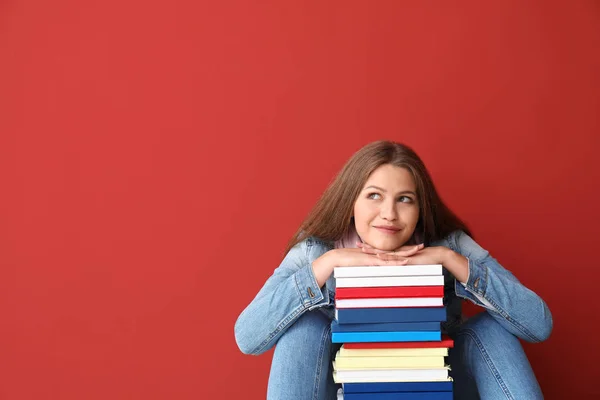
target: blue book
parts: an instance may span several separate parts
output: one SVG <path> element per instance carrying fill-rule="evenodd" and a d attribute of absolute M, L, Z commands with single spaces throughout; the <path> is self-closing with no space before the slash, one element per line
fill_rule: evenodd
<path fill-rule="evenodd" d="M 446 321 L 446 307 L 405 307 L 401 308 L 367 308 L 345 309 L 336 309 L 335 312 L 336 319 L 339 324 L 383 323 L 412 322 L 439 322 Z"/>
<path fill-rule="evenodd" d="M 441 341 L 441 331 L 437 331 L 414 331 L 392 332 L 336 332 L 332 333 L 332 343 L 360 343 L 383 342 L 391 342 L 436 341 Z"/>
<path fill-rule="evenodd" d="M 369 393 L 392 392 L 436 392 L 453 391 L 453 381 L 428 381 L 426 382 L 392 382 L 370 383 L 342 383 L 344 394 L 355 393 Z"/>
<path fill-rule="evenodd" d="M 362 324 L 364 323 L 352 324 L 340 324 L 334 320 L 331 325 L 332 332 L 383 332 L 406 331 L 436 331 L 440 330 L 440 322 L 422 322 L 378 323 Z"/>
<path fill-rule="evenodd" d="M 381 393 L 343 393 L 343 400 L 453 400 L 453 392 L 385 392 Z"/>

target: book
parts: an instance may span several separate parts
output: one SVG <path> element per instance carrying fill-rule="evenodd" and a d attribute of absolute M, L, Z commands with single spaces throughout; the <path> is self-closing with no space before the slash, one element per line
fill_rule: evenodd
<path fill-rule="evenodd" d="M 436 331 L 440 330 L 440 322 L 409 322 L 387 323 L 373 323 L 339 324 L 335 319 L 331 324 L 331 332 L 381 332 L 404 331 Z"/>
<path fill-rule="evenodd" d="M 405 331 L 403 332 L 336 332 L 332 333 L 332 343 L 358 343 L 381 342 L 402 342 L 425 341 L 441 341 L 441 331 Z"/>
<path fill-rule="evenodd" d="M 346 309 L 337 309 L 334 311 L 336 320 L 340 324 L 375 323 L 417 322 L 441 322 L 446 320 L 446 307 L 406 307 L 402 308 L 368 308 Z"/>
<path fill-rule="evenodd" d="M 435 264 L 433 265 L 403 265 L 393 266 L 389 265 L 383 266 L 357 266 L 335 267 L 334 270 L 334 278 L 355 277 L 381 277 L 404 276 L 418 276 L 443 275 L 442 264 Z"/>
<path fill-rule="evenodd" d="M 339 350 L 341 356 L 346 357 L 392 357 L 396 356 L 409 357 L 434 356 L 448 356 L 448 347 L 426 348 L 380 348 L 370 349 L 366 348 L 356 349 L 348 348 L 343 344 Z"/>
<path fill-rule="evenodd" d="M 451 379 L 446 381 L 428 382 L 393 382 L 371 383 L 343 383 L 342 387 L 344 394 L 355 393 L 370 393 L 393 392 L 436 392 L 453 391 L 453 383 Z"/>
<path fill-rule="evenodd" d="M 435 368 L 444 366 L 444 356 L 439 356 L 405 357 L 345 357 L 340 355 L 339 350 L 335 358 L 336 363 L 338 370 L 347 369 L 365 369 L 388 368 L 423 368 L 428 367 Z"/>
<path fill-rule="evenodd" d="M 449 379 L 448 371 L 449 367 L 421 369 L 410 368 L 398 369 L 355 370 L 338 370 L 334 360 L 333 365 L 334 369 L 333 374 L 334 382 L 339 383 L 380 382 L 395 382 L 418 381 L 444 381 Z"/>
<path fill-rule="evenodd" d="M 443 297 L 414 297 L 412 298 L 374 298 L 352 299 L 335 299 L 335 306 L 338 308 L 365 308 L 404 307 L 436 307 L 443 306 Z"/>
<path fill-rule="evenodd" d="M 346 343 L 343 347 L 347 349 L 392 349 L 397 348 L 402 349 L 417 348 L 450 348 L 454 347 L 454 341 L 446 335 L 442 335 L 442 340 L 438 341 L 408 342 L 399 342 L 391 343 L 393 342 L 353 343 Z"/>
<path fill-rule="evenodd" d="M 342 391 L 341 399 L 346 400 L 453 400 L 453 392 L 441 392 L 419 392 L 417 393 L 405 392 L 364 393 L 343 393 Z M 339 395 L 337 399 L 340 399 Z"/>
<path fill-rule="evenodd" d="M 440 275 L 438 276 L 413 276 L 379 277 L 361 277 L 336 278 L 336 288 L 351 287 L 381 287 L 404 286 L 444 286 L 444 276 Z"/>
<path fill-rule="evenodd" d="M 336 288 L 335 299 L 370 298 L 390 298 L 413 297 L 444 297 L 444 286 L 405 286 L 403 287 L 393 287 L 341 288 Z"/>

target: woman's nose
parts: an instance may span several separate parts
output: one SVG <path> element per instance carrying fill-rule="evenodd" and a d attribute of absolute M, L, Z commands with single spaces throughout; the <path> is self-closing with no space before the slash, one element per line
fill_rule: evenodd
<path fill-rule="evenodd" d="M 395 220 L 397 216 L 397 212 L 394 204 L 386 203 L 381 205 L 380 214 L 381 218 L 388 220 Z"/>

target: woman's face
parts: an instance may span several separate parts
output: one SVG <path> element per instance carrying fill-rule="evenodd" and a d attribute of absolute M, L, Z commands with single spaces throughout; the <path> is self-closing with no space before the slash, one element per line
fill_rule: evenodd
<path fill-rule="evenodd" d="M 407 169 L 388 164 L 384 164 L 376 169 L 368 178 L 354 205 L 354 217 L 356 230 L 361 239 L 368 244 L 378 249 L 385 250 L 395 250 L 403 245 L 411 238 L 419 218 L 419 208 L 415 184 L 411 174 Z"/>

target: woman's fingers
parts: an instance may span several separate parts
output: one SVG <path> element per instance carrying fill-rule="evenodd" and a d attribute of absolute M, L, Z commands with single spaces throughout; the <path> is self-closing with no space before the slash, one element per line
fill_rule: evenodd
<path fill-rule="evenodd" d="M 355 242 L 359 249 L 360 248 L 364 250 L 362 251 L 370 254 L 389 253 L 393 252 L 386 250 L 382 250 L 376 249 L 366 243 L 360 242 Z M 395 253 L 401 254 L 401 252 L 416 252 L 424 248 L 424 244 L 417 245 L 402 246 L 398 249 L 396 249 Z"/>
<path fill-rule="evenodd" d="M 383 250 L 382 250 L 371 248 L 362 247 L 362 251 L 367 254 L 376 254 L 387 253 L 387 251 Z"/>
<path fill-rule="evenodd" d="M 417 245 L 403 246 L 396 250 L 399 251 L 406 251 L 414 249 L 420 250 L 424 248 L 424 244 L 419 244 Z"/>
<path fill-rule="evenodd" d="M 415 254 L 422 249 L 418 246 L 411 246 L 406 250 L 402 250 L 394 252 L 395 254 L 406 257 L 406 256 L 410 256 Z"/>
<path fill-rule="evenodd" d="M 386 260 L 376 257 L 372 257 L 370 260 L 373 262 L 369 265 L 377 266 L 396 265 L 404 265 L 408 263 L 408 258 L 402 259 L 396 259 Z"/>
<path fill-rule="evenodd" d="M 404 259 L 390 259 L 386 260 L 384 259 L 380 259 L 380 264 L 377 265 L 404 265 L 408 263 L 410 259 L 406 258 L 402 258 Z"/>
<path fill-rule="evenodd" d="M 383 258 L 396 257 L 408 257 L 417 254 L 420 250 L 419 248 L 414 247 L 410 249 L 405 251 L 397 251 L 382 253 L 378 254 L 378 256 L 385 257 Z"/>
<path fill-rule="evenodd" d="M 340 250 L 345 253 L 343 263 L 339 266 L 358 266 L 365 265 L 374 266 L 397 265 L 404 265 L 409 262 L 409 258 L 398 256 L 387 256 L 386 258 L 382 258 L 377 254 L 369 254 L 365 253 L 360 249 L 352 249 L 349 248 Z"/>
<path fill-rule="evenodd" d="M 394 253 L 378 254 L 375 256 L 383 260 L 390 261 L 394 261 L 407 259 L 408 260 L 412 257 L 419 254 L 419 250 L 415 252 L 408 252 L 398 253 L 400 252 Z"/>
<path fill-rule="evenodd" d="M 365 243 L 361 242 L 356 242 L 356 244 L 358 247 L 358 248 L 362 249 L 362 252 L 368 254 L 374 254 L 386 252 L 384 250 L 380 250 L 376 249 Z"/>
<path fill-rule="evenodd" d="M 368 265 L 406 265 L 410 263 L 410 257 L 416 255 L 424 248 L 423 244 L 407 246 L 403 246 L 395 251 L 380 250 L 362 242 L 356 242 L 357 245 L 361 252 L 367 255 L 376 257 L 375 258 L 379 261 Z"/>
<path fill-rule="evenodd" d="M 407 246 L 405 250 L 389 251 L 385 251 L 374 249 L 367 249 L 363 248 L 362 251 L 368 254 L 383 255 L 387 255 L 395 257 L 398 256 L 402 257 L 406 257 L 411 256 L 417 253 L 422 249 L 418 246 Z"/>

